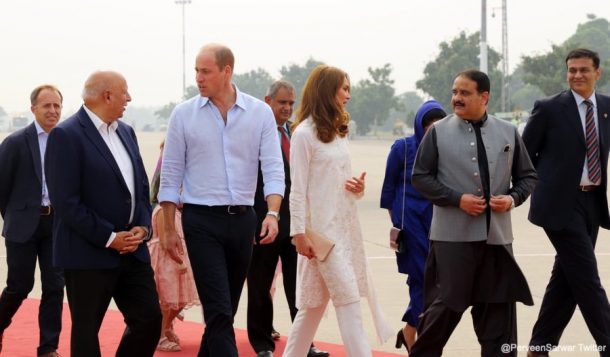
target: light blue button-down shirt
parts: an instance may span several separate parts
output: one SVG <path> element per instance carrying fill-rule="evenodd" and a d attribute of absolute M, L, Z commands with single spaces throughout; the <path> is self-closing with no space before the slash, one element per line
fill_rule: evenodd
<path fill-rule="evenodd" d="M 273 113 L 269 106 L 263 102 L 236 89 L 236 103 L 228 110 L 226 125 L 217 107 L 206 97 L 196 96 L 176 106 L 170 118 L 163 155 L 159 195 L 159 202 L 169 201 L 176 204 L 180 202 L 203 205 L 253 205 L 257 182 L 259 159 L 263 175 L 265 196 L 276 194 L 283 196 L 285 187 L 283 163 L 276 124 Z"/>
<path fill-rule="evenodd" d="M 34 121 L 37 132 L 38 143 L 41 160 L 41 168 L 43 168 L 42 173 L 42 193 L 41 206 L 50 206 L 50 201 L 48 191 L 46 183 L 46 179 L 44 169 L 44 160 L 46 149 L 47 142 L 49 134 L 44 131 L 44 130 L 37 121 Z"/>

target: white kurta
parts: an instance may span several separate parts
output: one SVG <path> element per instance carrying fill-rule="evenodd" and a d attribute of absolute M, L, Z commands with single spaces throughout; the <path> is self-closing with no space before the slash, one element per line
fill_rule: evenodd
<path fill-rule="evenodd" d="M 356 201 L 360 196 L 345 190 L 345 181 L 353 177 L 347 138 L 336 137 L 331 143 L 323 143 L 318 139 L 311 119 L 307 119 L 298 126 L 292 135 L 290 155 L 291 177 L 290 209 L 291 215 L 291 236 L 305 232 L 305 228 L 314 230 L 334 242 L 335 246 L 326 260 L 322 262 L 299 255 L 297 269 L 296 306 L 300 309 L 319 307 L 329 296 L 334 306 L 340 306 L 360 301 L 360 297 L 367 297 L 375 323 L 379 340 L 384 341 L 392 334 L 391 329 L 383 317 L 377 301 L 368 270 L 363 241 L 358 215 Z"/>

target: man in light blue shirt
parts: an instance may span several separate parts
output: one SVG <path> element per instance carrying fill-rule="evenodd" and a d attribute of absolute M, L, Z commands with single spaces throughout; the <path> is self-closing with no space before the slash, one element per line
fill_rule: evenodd
<path fill-rule="evenodd" d="M 272 243 L 278 232 L 278 214 L 285 188 L 283 161 L 273 112 L 265 103 L 239 91 L 231 82 L 235 58 L 230 49 L 223 45 L 211 44 L 203 47 L 196 58 L 196 79 L 200 94 L 178 105 L 171 115 L 164 149 L 158 198 L 163 209 L 165 241 L 164 247 L 175 261 L 182 263 L 182 247 L 174 225 L 175 211 L 179 202 L 184 202 L 182 221 L 185 239 L 200 299 L 203 305 L 206 327 L 198 356 L 238 356 L 233 328 L 233 319 L 236 312 L 251 256 L 257 221 L 253 206 L 257 182 L 259 159 L 262 169 L 265 195 L 269 210 L 262 224 L 260 244 Z"/>

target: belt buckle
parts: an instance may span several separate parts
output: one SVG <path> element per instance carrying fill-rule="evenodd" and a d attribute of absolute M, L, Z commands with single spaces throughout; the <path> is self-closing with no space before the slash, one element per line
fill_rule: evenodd
<path fill-rule="evenodd" d="M 239 213 L 237 212 L 233 212 L 231 209 L 236 206 L 233 206 L 229 205 L 228 207 L 227 205 L 227 213 L 230 215 L 235 215 Z"/>
<path fill-rule="evenodd" d="M 40 214 L 44 216 L 47 216 L 51 215 L 52 210 L 51 206 L 41 206 L 41 209 Z"/>

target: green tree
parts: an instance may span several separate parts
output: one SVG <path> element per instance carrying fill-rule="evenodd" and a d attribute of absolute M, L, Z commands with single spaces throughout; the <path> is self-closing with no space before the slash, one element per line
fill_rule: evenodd
<path fill-rule="evenodd" d="M 582 47 L 590 49 L 598 52 L 603 62 L 601 66 L 610 69 L 610 24 L 606 19 L 589 16 L 589 21 L 578 25 L 576 32 L 569 38 L 560 45 L 552 45 L 550 52 L 536 56 L 523 56 L 524 83 L 538 87 L 542 91 L 544 95 L 551 95 L 567 88 L 566 77 L 566 69 L 565 58 L 570 50 Z M 598 88 L 605 92 L 610 90 L 609 75 L 603 70 L 602 75 L 597 84 Z"/>
<path fill-rule="evenodd" d="M 527 84 L 524 82 L 525 72 L 521 63 L 510 76 L 509 87 L 510 98 L 509 107 L 513 111 L 523 111 L 521 110 L 530 111 L 532 108 L 535 100 L 544 96 L 544 94 L 536 85 Z"/>
<path fill-rule="evenodd" d="M 298 102 L 300 98 L 300 94 L 308 76 L 315 67 L 324 63 L 316 60 L 310 57 L 302 67 L 296 64 L 292 64 L 288 66 L 282 66 L 280 70 L 281 78 L 289 82 L 294 86 L 295 90 L 295 94 Z"/>
<path fill-rule="evenodd" d="M 394 80 L 390 79 L 392 68 L 388 62 L 382 67 L 376 68 L 368 67 L 368 73 L 371 78 L 359 81 L 357 85 L 352 87 L 351 100 L 348 104 L 348 111 L 350 112 L 352 120 L 356 121 L 358 133 L 362 135 L 368 133 L 371 127 L 384 124 L 388 118 L 391 109 L 400 107 L 398 101 L 395 95 Z"/>
<path fill-rule="evenodd" d="M 449 111 L 451 99 L 451 89 L 453 85 L 454 78 L 456 74 L 466 69 L 479 67 L 479 55 L 480 51 L 479 42 L 480 37 L 479 32 L 469 35 L 462 31 L 458 36 L 449 42 L 442 42 L 439 46 L 440 52 L 436 59 L 426 65 L 424 72 L 424 77 L 416 82 L 416 87 L 427 93 L 438 101 Z M 491 91 L 490 96 L 489 111 L 493 113 L 499 110 L 500 105 L 501 85 L 501 73 L 498 68 L 499 63 L 501 58 L 500 54 L 491 48 L 488 48 L 488 73 L 491 83 Z"/>
<path fill-rule="evenodd" d="M 565 56 L 567 53 L 564 46 L 552 45 L 551 51 L 545 54 L 534 56 L 523 56 L 522 63 L 525 74 L 523 78 L 525 84 L 529 84 L 537 87 L 542 91 L 543 95 L 550 95 L 566 88 L 566 73 Z"/>
<path fill-rule="evenodd" d="M 176 102 L 170 102 L 153 112 L 157 119 L 157 125 L 166 124 L 173 110 L 178 103 Z M 191 86 L 186 87 L 185 92 L 182 98 L 183 101 L 191 98 L 200 94 L 198 87 L 193 85 L 189 85 Z"/>
<path fill-rule="evenodd" d="M 589 17 L 589 21 L 578 25 L 575 33 L 563 43 L 564 45 L 570 49 L 580 47 L 584 47 L 589 48 L 599 53 L 601 59 L 606 59 L 610 58 L 610 23 L 605 18 L 596 18 L 594 15 Z"/>
<path fill-rule="evenodd" d="M 186 100 L 191 98 L 200 94 L 198 87 L 194 85 L 187 86 L 185 92 L 182 98 L 182 100 Z"/>
<path fill-rule="evenodd" d="M 173 110 L 177 104 L 176 102 L 169 102 L 169 103 L 160 108 L 154 112 L 154 115 L 158 118 L 157 123 L 157 124 L 161 125 L 162 124 L 166 124 Z"/>
<path fill-rule="evenodd" d="M 544 93 L 536 86 L 530 84 L 526 84 L 511 94 L 511 102 L 513 111 L 522 111 L 520 110 L 530 111 L 533 107 L 535 101 L 539 98 L 544 97 Z"/>
<path fill-rule="evenodd" d="M 399 119 L 404 122 L 410 127 L 413 127 L 414 117 L 417 110 L 424 102 L 422 98 L 414 91 L 405 92 L 397 96 L 398 108 L 390 114 L 390 118 L 395 119 Z"/>
<path fill-rule="evenodd" d="M 233 81 L 239 89 L 239 90 L 262 100 L 266 94 L 268 87 L 274 82 L 274 78 L 265 70 L 261 68 L 242 74 L 235 74 L 233 77 Z"/>

